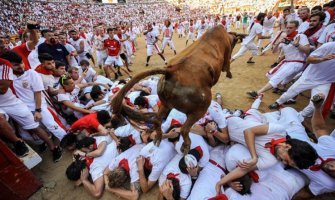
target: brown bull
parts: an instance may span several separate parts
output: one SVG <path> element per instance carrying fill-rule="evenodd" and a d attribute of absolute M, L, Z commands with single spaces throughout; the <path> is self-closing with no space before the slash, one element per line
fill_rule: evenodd
<path fill-rule="evenodd" d="M 128 82 L 118 93 L 112 102 L 112 106 L 113 114 L 117 115 L 121 114 L 135 121 L 150 122 L 154 124 L 154 129 L 157 133 L 156 144 L 159 145 L 162 135 L 161 124 L 163 119 L 173 107 L 187 115 L 187 119 L 181 128 L 181 133 L 184 140 L 181 150 L 184 154 L 188 153 L 190 146 L 190 140 L 188 136 L 190 129 L 206 112 L 210 104 L 212 98 L 211 87 L 215 85 L 219 79 L 221 71 L 226 72 L 226 76 L 230 78 L 232 77 L 230 70 L 230 60 L 232 52 L 236 42 L 236 37 L 227 33 L 223 26 L 216 26 L 205 33 L 200 39 L 184 50 L 172 59 L 165 68 L 154 69 L 140 73 Z M 125 94 L 138 82 L 145 77 L 157 74 L 163 74 L 158 84 L 158 93 L 161 103 L 158 113 L 140 113 L 122 104 Z"/>

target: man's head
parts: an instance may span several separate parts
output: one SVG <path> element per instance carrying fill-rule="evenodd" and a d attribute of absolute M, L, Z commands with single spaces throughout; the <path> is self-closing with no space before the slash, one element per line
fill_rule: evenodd
<path fill-rule="evenodd" d="M 108 28 L 107 30 L 107 34 L 108 34 L 110 38 L 114 38 L 115 28 Z"/>
<path fill-rule="evenodd" d="M 130 181 L 130 176 L 126 169 L 120 166 L 109 172 L 108 177 L 109 182 L 108 185 L 109 188 L 125 188 Z"/>
<path fill-rule="evenodd" d="M 163 184 L 164 185 L 168 185 L 166 186 L 172 187 L 172 195 L 173 199 L 180 199 L 181 188 L 180 184 L 180 180 L 172 175 L 171 177 L 169 173 L 167 178 Z"/>
<path fill-rule="evenodd" d="M 284 17 L 290 14 L 291 11 L 290 8 L 285 8 L 283 11 L 283 15 Z"/>
<path fill-rule="evenodd" d="M 294 32 L 298 29 L 299 23 L 298 21 L 294 20 L 293 21 L 289 21 L 286 26 L 286 31 L 287 35 L 288 35 Z"/>
<path fill-rule="evenodd" d="M 275 157 L 286 165 L 296 168 L 302 169 L 306 169 L 315 164 L 316 159 L 317 160 L 318 156 L 317 152 L 315 150 L 311 145 L 306 142 L 295 139 L 289 139 L 283 143 L 281 143 L 275 146 Z"/>
<path fill-rule="evenodd" d="M 70 30 L 69 33 L 69 37 L 73 39 L 74 40 L 78 40 L 79 38 L 78 34 L 76 30 Z"/>
<path fill-rule="evenodd" d="M 66 72 L 66 68 L 64 63 L 59 61 L 55 61 L 55 63 L 54 76 L 59 77 L 65 74 Z"/>
<path fill-rule="evenodd" d="M 15 52 L 11 51 L 7 51 L 1 55 L 2 58 L 9 61 L 10 62 L 12 66 L 13 72 L 16 75 L 20 75 L 24 74 L 25 70 L 25 66 L 20 55 L 19 55 Z"/>
<path fill-rule="evenodd" d="M 307 7 L 303 7 L 299 9 L 298 12 L 299 18 L 303 20 L 304 21 L 308 19 L 310 14 L 310 9 Z"/>
<path fill-rule="evenodd" d="M 4 53 L 6 50 L 6 49 L 3 39 L 0 39 L 0 55 Z"/>
<path fill-rule="evenodd" d="M 66 33 L 61 33 L 58 35 L 58 39 L 60 43 L 60 44 L 65 45 L 67 41 L 67 38 Z"/>
<path fill-rule="evenodd" d="M 76 160 L 70 164 L 66 170 L 66 175 L 68 179 L 72 181 L 76 181 L 80 179 L 81 173 L 82 170 L 86 168 L 86 160 L 81 160 L 78 158 L 76 158 Z"/>
<path fill-rule="evenodd" d="M 105 126 L 110 126 L 111 124 L 111 117 L 109 113 L 107 112 L 109 111 L 104 110 L 100 110 L 102 111 L 98 111 L 97 114 L 97 119 L 98 121 L 101 125 L 107 127 Z"/>
<path fill-rule="evenodd" d="M 323 24 L 324 20 L 325 20 L 326 16 L 324 12 L 318 12 L 313 14 L 312 14 L 310 18 L 309 29 L 312 29 L 318 27 Z"/>
<path fill-rule="evenodd" d="M 50 54 L 46 53 L 41 53 L 43 54 L 39 54 L 38 58 L 41 63 L 44 67 L 45 69 L 50 70 L 54 70 L 55 68 L 55 63 L 54 59 Z"/>
<path fill-rule="evenodd" d="M 134 104 L 136 107 L 137 105 L 139 109 L 147 108 L 149 107 L 149 103 L 147 98 L 142 96 L 139 96 L 135 99 Z"/>
<path fill-rule="evenodd" d="M 188 154 L 182 157 L 179 163 L 179 168 L 183 174 L 188 174 L 188 168 L 198 167 L 198 163 L 201 158 L 202 155 L 201 154 L 198 150 L 194 149 L 191 149 Z"/>
<path fill-rule="evenodd" d="M 335 178 L 335 160 L 330 160 L 328 161 L 327 161 L 323 164 L 321 168 L 322 168 L 323 171 L 327 173 L 327 174 L 333 178 Z"/>
<path fill-rule="evenodd" d="M 166 19 L 164 22 L 164 25 L 167 27 L 169 27 L 171 24 L 170 20 Z"/>
<path fill-rule="evenodd" d="M 105 95 L 102 91 L 100 87 L 101 86 L 96 85 L 94 86 L 93 86 L 91 91 L 90 94 L 91 98 L 96 102 L 103 99 Z"/>
<path fill-rule="evenodd" d="M 73 79 L 72 79 L 70 75 L 66 74 L 62 76 L 61 76 L 59 80 L 60 85 L 63 87 L 66 92 L 71 92 L 73 91 L 75 87 L 75 83 Z"/>
<path fill-rule="evenodd" d="M 85 60 L 81 60 L 80 63 L 79 63 L 83 71 L 87 70 L 88 69 L 90 65 L 89 61 Z"/>
<path fill-rule="evenodd" d="M 148 23 L 147 26 L 148 31 L 151 31 L 153 28 L 152 24 L 150 23 Z"/>
<path fill-rule="evenodd" d="M 267 14 L 267 17 L 270 18 L 273 16 L 272 10 L 271 12 L 270 10 Z"/>
<path fill-rule="evenodd" d="M 311 15 L 312 15 L 318 12 L 323 12 L 323 10 L 321 6 L 319 4 L 318 6 L 314 6 L 311 10 Z"/>
<path fill-rule="evenodd" d="M 95 139 L 92 137 L 86 137 L 82 138 L 83 139 L 77 141 L 76 144 L 76 149 L 80 150 L 87 153 L 95 150 L 94 143 L 95 145 Z"/>
<path fill-rule="evenodd" d="M 50 44 L 53 45 L 57 43 L 54 32 L 50 30 L 48 30 L 44 33 L 46 41 L 49 45 Z"/>
<path fill-rule="evenodd" d="M 262 13 L 260 13 L 257 15 L 256 19 L 262 23 L 266 15 L 267 14 L 260 12 Z"/>
<path fill-rule="evenodd" d="M 78 68 L 74 67 L 72 67 L 68 69 L 68 73 L 73 80 L 78 80 L 80 75 L 79 76 L 79 72 Z"/>

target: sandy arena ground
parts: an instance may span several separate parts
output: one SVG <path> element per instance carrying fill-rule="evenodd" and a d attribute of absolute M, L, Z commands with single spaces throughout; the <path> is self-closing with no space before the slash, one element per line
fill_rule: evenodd
<path fill-rule="evenodd" d="M 222 93 L 225 107 L 232 109 L 248 109 L 253 101 L 246 95 L 246 91 L 257 90 L 267 82 L 265 74 L 270 68 L 269 66 L 275 61 L 276 56 L 269 52 L 266 55 L 257 57 L 254 59 L 256 63 L 251 65 L 246 64 L 249 54 L 232 63 L 231 68 L 233 79 L 227 79 L 223 72 L 219 81 L 212 90 L 213 97 L 218 92 Z M 67 180 L 65 174 L 65 170 L 72 160 L 70 152 L 65 151 L 60 162 L 53 164 L 50 151 L 42 154 L 44 160 L 40 164 L 33 169 L 33 173 L 39 178 L 44 185 L 41 189 L 30 198 L 32 200 L 46 199 L 51 200 L 65 199 L 69 200 L 76 199 L 94 199 L 85 191 L 83 187 L 76 188 L 73 182 Z M 164 63 L 158 55 L 155 55 L 151 58 L 149 67 L 145 67 L 146 59 L 146 50 L 143 36 L 138 38 L 138 44 L 136 56 L 133 60 L 132 68 L 135 74 L 139 72 L 157 67 L 163 67 Z M 279 96 L 270 91 L 265 94 L 263 102 L 260 109 L 265 112 L 270 110 L 266 107 L 276 100 Z M 305 91 L 304 95 L 299 95 L 297 103 L 293 107 L 300 110 L 307 105 L 309 93 Z M 175 35 L 173 40 L 178 52 L 185 48 L 185 38 L 179 38 Z M 158 188 L 157 186 L 147 194 L 141 195 L 141 199 L 149 199 L 147 200 L 157 199 Z M 174 56 L 173 51 L 167 47 L 165 50 L 165 56 L 168 60 Z M 119 199 L 119 198 L 107 192 L 106 191 L 101 199 Z M 328 118 L 327 123 L 330 129 L 334 129 L 335 125 L 334 120 Z M 330 200 L 335 198 L 335 194 L 330 194 L 317 199 Z M 240 43 L 235 47 L 234 52 L 239 51 Z M 306 120 L 309 126 L 311 120 Z"/>

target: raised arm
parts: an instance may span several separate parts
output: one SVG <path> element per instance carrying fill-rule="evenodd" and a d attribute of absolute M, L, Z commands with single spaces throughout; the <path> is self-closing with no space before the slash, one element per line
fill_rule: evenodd
<path fill-rule="evenodd" d="M 312 122 L 312 127 L 313 131 L 316 135 L 317 139 L 318 138 L 324 135 L 329 135 L 329 133 L 327 129 L 325 121 L 322 115 L 322 110 L 321 108 L 325 98 L 324 94 L 318 94 L 314 96 L 313 95 L 312 101 L 315 107 L 313 115 L 311 122 Z"/>

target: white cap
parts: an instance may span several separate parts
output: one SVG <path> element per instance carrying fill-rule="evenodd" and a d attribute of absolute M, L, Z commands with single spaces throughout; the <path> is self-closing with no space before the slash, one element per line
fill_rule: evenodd
<path fill-rule="evenodd" d="M 198 163 L 196 158 L 192 155 L 191 154 L 187 154 L 184 158 L 184 160 L 186 164 L 187 167 L 193 167 L 197 166 Z"/>

